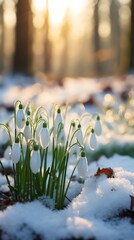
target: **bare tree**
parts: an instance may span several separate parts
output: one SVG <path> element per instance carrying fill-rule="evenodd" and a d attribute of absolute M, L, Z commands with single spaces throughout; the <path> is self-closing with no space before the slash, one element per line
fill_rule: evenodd
<path fill-rule="evenodd" d="M 100 48 L 100 43 L 99 28 L 99 6 L 100 0 L 97 0 L 95 5 L 94 8 L 94 29 L 93 36 L 94 48 L 95 64 L 95 72 L 96 74 L 100 74 L 101 70 L 100 63 L 97 58 L 97 53 L 99 52 Z"/>
<path fill-rule="evenodd" d="M 117 0 L 112 0 L 110 6 L 110 13 L 111 29 L 111 44 L 113 51 L 113 56 L 112 67 L 113 65 L 112 73 L 115 73 L 120 71 L 120 60 L 121 44 L 121 34 L 119 18 L 119 4 Z"/>
<path fill-rule="evenodd" d="M 18 0 L 16 7 L 16 15 L 17 19 L 16 28 L 16 40 L 14 57 L 13 70 L 13 72 L 17 73 L 28 74 L 28 75 L 32 73 L 32 14 L 30 2 L 29 0 Z"/>
<path fill-rule="evenodd" d="M 131 0 L 131 14 L 130 29 L 130 58 L 129 69 L 130 71 L 134 71 L 134 25 L 133 27 L 134 21 L 134 0 Z"/>
<path fill-rule="evenodd" d="M 0 7 L 0 25 L 1 29 L 0 36 L 0 72 L 3 72 L 4 68 L 4 61 L 3 63 L 4 55 L 4 25 L 3 10 L 3 2 L 1 2 Z"/>
<path fill-rule="evenodd" d="M 69 48 L 68 50 L 69 41 L 69 37 L 70 27 L 69 15 L 69 11 L 67 8 L 66 13 L 64 17 L 63 22 L 61 29 L 61 38 L 63 39 L 64 43 L 64 45 L 61 57 L 60 73 L 61 78 L 62 77 L 65 76 L 67 73 L 68 57 Z"/>
<path fill-rule="evenodd" d="M 45 30 L 44 43 L 44 69 L 45 73 L 49 73 L 51 69 L 51 45 L 49 35 L 49 26 L 50 28 L 49 21 L 49 13 L 48 4 L 48 0 L 46 0 L 45 16 L 45 25 L 44 32 Z"/>

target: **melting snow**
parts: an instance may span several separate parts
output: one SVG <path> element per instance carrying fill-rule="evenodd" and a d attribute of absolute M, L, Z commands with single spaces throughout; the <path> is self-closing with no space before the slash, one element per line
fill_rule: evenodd
<path fill-rule="evenodd" d="M 0 212 L 0 228 L 4 231 L 3 239 L 9 239 L 9 235 L 16 239 L 33 239 L 39 235 L 43 239 L 51 240 L 56 239 L 64 239 L 73 237 L 78 238 L 88 239 L 92 237 L 99 240 L 105 239 L 112 240 L 123 240 L 127 239 L 132 240 L 134 239 L 134 225 L 131 223 L 129 218 L 120 219 L 116 217 L 121 210 L 130 208 L 130 195 L 134 195 L 134 159 L 127 156 L 114 155 L 114 156 L 108 159 L 102 156 L 98 162 L 94 162 L 89 165 L 89 173 L 81 192 L 64 210 L 51 210 L 43 205 L 40 201 L 36 201 L 24 204 L 18 203 L 12 206 L 10 206 L 5 210 Z M 104 175 L 97 177 L 93 176 L 99 166 L 101 168 L 106 167 L 110 167 L 114 170 L 115 178 L 108 178 Z M 79 187 L 77 182 L 73 182 L 72 190 L 73 194 L 78 192 Z M 1 177 L 1 184 L 3 183 L 3 179 Z"/>

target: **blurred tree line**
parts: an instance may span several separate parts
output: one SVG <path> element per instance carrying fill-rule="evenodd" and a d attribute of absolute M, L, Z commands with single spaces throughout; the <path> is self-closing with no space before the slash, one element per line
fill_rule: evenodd
<path fill-rule="evenodd" d="M 123 73 L 123 71 L 132 71 L 134 68 L 134 31 L 133 27 L 134 19 L 134 1 L 132 0 L 130 1 L 131 15 L 127 40 L 125 44 L 129 46 L 126 49 L 122 55 L 122 45 L 121 38 L 122 32 L 120 24 L 120 15 L 119 17 L 120 2 L 116 0 L 92 0 L 93 15 L 92 19 L 93 27 L 91 39 L 92 41 L 92 48 L 93 68 L 94 68 L 91 72 L 96 75 L 109 75 L 117 73 Z M 15 38 L 14 52 L 12 58 L 12 73 L 20 73 L 28 75 L 34 74 L 33 61 L 33 51 L 32 49 L 34 38 L 33 13 L 31 7 L 31 0 L 14 0 L 16 5 L 16 15 Z M 51 73 L 53 70 L 52 64 L 53 62 L 53 48 L 54 48 L 52 39 L 50 37 L 50 31 L 49 4 L 48 6 L 49 0 L 46 0 L 46 6 L 44 12 L 44 24 L 43 28 L 44 40 L 44 47 L 43 58 L 44 67 L 43 69 L 45 73 Z M 59 69 L 59 75 L 63 76 L 68 74 L 67 67 L 68 69 L 70 59 L 69 58 L 70 44 L 69 42 L 71 27 L 69 10 L 67 9 L 63 20 L 61 25 L 60 36 L 62 38 L 63 46 L 61 56 L 61 61 Z M 100 22 L 102 18 L 100 14 L 102 3 L 107 5 L 109 8 L 110 34 L 109 40 L 101 38 L 100 33 Z M 5 29 L 4 22 L 4 0 L 0 0 L 0 27 L 1 25 L 0 34 L 0 72 L 3 72 L 4 64 L 4 33 Z M 83 54 L 83 60 L 85 57 L 85 64 L 80 55 L 78 61 L 76 58 L 77 66 L 76 71 L 78 70 L 79 74 L 83 75 L 82 67 L 86 72 L 87 70 L 87 75 L 90 75 L 89 65 L 88 61 L 91 57 L 87 50 L 91 48 L 91 41 L 88 40 L 88 34 L 87 35 L 88 48 L 85 51 L 86 55 Z M 87 7 L 85 10 L 84 15 L 88 15 L 89 10 L 91 7 L 91 0 L 87 0 Z M 86 28 L 86 32 L 88 33 L 88 28 L 91 23 L 87 17 L 88 21 Z M 82 43 L 81 53 L 85 47 L 84 44 L 84 39 Z M 84 69 L 84 63 L 86 67 Z M 124 59 L 122 62 L 122 58 Z"/>

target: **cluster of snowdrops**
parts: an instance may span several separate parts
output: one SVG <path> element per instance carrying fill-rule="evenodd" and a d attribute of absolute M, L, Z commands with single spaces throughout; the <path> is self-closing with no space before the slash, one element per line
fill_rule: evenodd
<path fill-rule="evenodd" d="M 71 181 L 73 175 L 77 167 L 78 174 L 81 179 L 85 179 L 87 175 L 88 165 L 85 150 L 85 145 L 87 141 L 90 147 L 93 151 L 97 146 L 97 136 L 100 136 L 102 132 L 100 117 L 98 114 L 93 115 L 86 113 L 76 119 L 71 119 L 70 122 L 66 121 L 66 108 L 58 105 L 54 105 L 50 115 L 43 107 L 35 108 L 32 104 L 28 104 L 25 109 L 20 101 L 16 101 L 14 108 L 14 113 L 12 117 L 13 123 L 12 128 L 10 125 L 11 118 L 6 124 L 0 123 L 0 125 L 8 134 L 11 151 L 10 156 L 12 162 L 13 172 L 13 183 L 5 172 L 5 174 L 13 201 L 31 201 L 42 196 L 47 196 L 54 200 L 55 209 L 61 209 L 64 207 L 64 203 Z M 76 157 L 77 161 L 68 179 L 67 178 L 67 171 L 69 163 L 69 159 L 73 153 Z M 82 122 L 86 118 L 87 120 L 87 126 L 83 127 Z M 1 167 L 5 170 L 2 161 L 0 161 Z M 65 128 L 66 123 L 68 127 Z"/>

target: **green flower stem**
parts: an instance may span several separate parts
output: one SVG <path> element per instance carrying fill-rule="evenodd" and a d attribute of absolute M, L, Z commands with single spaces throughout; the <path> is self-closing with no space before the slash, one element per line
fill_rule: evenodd
<path fill-rule="evenodd" d="M 50 168 L 48 168 L 44 174 L 42 181 L 42 195 L 46 194 L 47 196 L 47 187 L 46 187 L 48 175 L 49 175 Z"/>
<path fill-rule="evenodd" d="M 12 195 L 14 195 L 14 188 L 11 186 L 10 181 L 7 174 L 6 175 L 5 169 L 0 159 L 0 164 L 2 168 L 7 181 L 9 189 L 10 189 Z"/>
<path fill-rule="evenodd" d="M 55 158 L 55 150 L 56 152 L 55 147 L 55 143 L 54 138 L 53 136 L 52 147 L 52 161 L 50 170 L 49 175 L 49 177 L 47 189 L 47 195 L 50 195 L 51 189 L 52 176 L 53 168 L 54 170 Z"/>
<path fill-rule="evenodd" d="M 41 187 L 40 174 L 38 173 L 34 176 L 36 176 L 36 187 L 37 195 L 39 196 L 43 195 L 41 193 Z"/>
<path fill-rule="evenodd" d="M 40 149 L 40 153 L 41 161 L 40 172 L 40 176 L 42 179 L 42 171 L 43 165 L 45 154 L 45 150 L 41 148 Z"/>
<path fill-rule="evenodd" d="M 47 160 L 48 148 L 48 146 L 44 152 L 44 164 L 43 168 L 44 168 L 43 172 L 42 181 L 42 194 L 45 194 L 46 192 L 46 183 L 48 175 L 47 164 Z"/>
<path fill-rule="evenodd" d="M 64 192 L 66 180 L 66 176 L 68 163 L 69 154 L 68 153 L 66 158 L 64 158 L 64 160 L 65 162 L 62 175 L 61 183 L 60 194 L 59 199 L 60 199 L 58 208 L 60 209 L 63 208 L 65 196 L 64 198 Z"/>
<path fill-rule="evenodd" d="M 28 190 L 30 187 L 29 179 L 30 169 L 29 170 L 30 162 L 30 150 L 28 145 L 27 144 L 26 154 L 25 161 L 24 159 L 22 170 L 21 169 L 22 173 L 22 178 L 23 194 L 25 198 L 27 198 L 29 194 L 28 191 Z"/>
<path fill-rule="evenodd" d="M 69 185 L 70 187 L 71 180 L 75 171 L 76 168 L 79 162 L 78 160 L 72 172 L 67 185 L 64 195 L 65 198 L 66 196 L 68 191 Z"/>
<path fill-rule="evenodd" d="M 68 145 L 71 146 L 73 139 L 75 135 L 79 130 L 79 128 L 75 130 L 72 135 L 70 141 Z"/>
<path fill-rule="evenodd" d="M 13 167 L 14 179 L 14 183 L 15 195 L 15 199 L 17 202 L 17 189 L 16 191 L 17 187 L 17 183 L 16 174 L 15 164 L 13 162 Z"/>
<path fill-rule="evenodd" d="M 22 103 L 20 102 L 22 101 L 18 100 L 15 102 L 14 109 L 14 117 L 15 131 L 15 138 L 16 140 L 17 132 L 17 128 L 16 121 L 16 117 L 17 113 L 16 115 L 17 110 L 17 106 Z"/>
<path fill-rule="evenodd" d="M 90 125 L 86 128 L 84 136 L 84 143 L 85 143 L 90 131 L 92 128 L 92 126 Z"/>
<path fill-rule="evenodd" d="M 37 110 L 35 112 L 34 117 L 34 121 L 38 120 L 37 119 L 37 115 L 38 116 L 40 110 L 42 109 L 43 110 L 42 114 L 43 113 L 48 120 L 49 120 L 48 114 L 46 110 L 45 111 L 44 107 L 40 106 L 42 107 L 37 108 Z"/>

